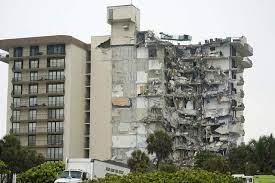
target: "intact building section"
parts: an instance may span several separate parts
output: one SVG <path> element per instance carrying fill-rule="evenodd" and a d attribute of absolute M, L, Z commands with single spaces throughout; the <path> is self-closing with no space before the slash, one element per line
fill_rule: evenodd
<path fill-rule="evenodd" d="M 9 66 L 8 107 L 7 122 L 7 132 L 16 135 L 23 146 L 27 146 L 43 154 L 47 160 L 52 161 L 61 160 L 67 157 L 80 157 L 84 156 L 83 148 L 84 142 L 84 75 L 86 58 L 89 47 L 84 43 L 70 36 L 47 36 L 40 37 L 0 40 L 0 48 L 9 52 L 9 55 L 0 59 L 10 65 Z"/>

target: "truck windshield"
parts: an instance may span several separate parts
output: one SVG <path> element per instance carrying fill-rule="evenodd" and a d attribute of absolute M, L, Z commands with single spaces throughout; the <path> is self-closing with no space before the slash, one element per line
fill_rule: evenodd
<path fill-rule="evenodd" d="M 60 177 L 61 178 L 69 178 L 69 171 L 63 171 Z"/>
<path fill-rule="evenodd" d="M 80 179 L 81 177 L 81 172 L 79 171 L 72 171 L 71 172 L 70 171 L 71 175 L 72 178 L 76 178 Z"/>

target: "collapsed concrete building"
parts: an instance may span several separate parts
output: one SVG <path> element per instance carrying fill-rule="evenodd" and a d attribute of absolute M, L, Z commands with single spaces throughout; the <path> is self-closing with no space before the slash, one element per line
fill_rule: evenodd
<path fill-rule="evenodd" d="M 173 157 L 176 162 L 186 164 L 191 157 L 199 150 L 208 150 L 225 154 L 229 147 L 242 143 L 244 134 L 243 126 L 244 120 L 243 112 L 244 108 L 243 99 L 244 95 L 243 88 L 244 81 L 243 76 L 244 69 L 252 67 L 252 62 L 248 57 L 253 55 L 253 50 L 247 42 L 245 37 L 218 39 L 220 38 L 211 39 L 199 44 L 173 44 L 171 40 L 182 41 L 191 39 L 186 35 L 175 37 L 163 33 L 159 39 L 152 31 L 139 31 L 139 9 L 133 6 L 128 6 L 108 7 L 108 22 L 111 26 L 112 32 L 110 36 L 92 37 L 92 70 L 92 91 L 94 96 L 92 106 L 92 154 L 101 158 L 112 158 L 118 161 L 126 161 L 134 149 L 146 149 L 146 136 L 156 130 L 163 129 L 173 137 L 174 147 L 174 153 Z M 107 93 L 99 89 L 103 82 Z M 104 144 L 102 148 L 98 149 L 99 143 Z M 103 77 L 98 78 L 98 73 L 102 73 Z M 105 111 L 104 116 L 99 113 Z"/>
<path fill-rule="evenodd" d="M 190 165 L 189 161 L 198 150 L 208 150 L 225 154 L 230 146 L 239 145 L 243 140 L 244 133 L 243 126 L 244 121 L 243 86 L 244 82 L 243 75 L 244 69 L 252 67 L 252 62 L 248 57 L 253 55 L 253 49 L 248 45 L 245 37 L 206 40 L 205 43 L 193 44 L 188 43 L 191 39 L 189 35 L 173 36 L 162 33 L 160 39 L 151 31 L 140 31 L 140 10 L 132 5 L 108 7 L 107 21 L 111 26 L 111 35 L 103 36 L 93 36 L 89 45 L 70 36 L 61 35 L 0 40 L 0 48 L 10 53 L 0 59 L 9 65 L 9 75 L 7 125 L 7 131 L 17 136 L 23 145 L 42 153 L 50 162 L 68 158 L 91 158 L 103 160 L 111 159 L 124 162 L 130 157 L 132 151 L 136 149 L 146 150 L 146 138 L 156 130 L 164 130 L 173 138 L 174 146 L 173 160 L 183 165 Z M 173 42 L 182 42 L 174 45 Z"/>

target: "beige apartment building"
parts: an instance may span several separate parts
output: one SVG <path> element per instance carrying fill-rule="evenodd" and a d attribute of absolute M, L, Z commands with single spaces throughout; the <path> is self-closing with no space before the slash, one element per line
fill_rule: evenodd
<path fill-rule="evenodd" d="M 0 40 L 0 48 L 9 52 L 9 56 L 0 59 L 9 64 L 9 86 L 7 131 L 17 135 L 23 145 L 35 149 L 45 155 L 48 160 L 54 160 L 77 157 L 89 157 L 103 160 L 111 159 L 125 163 L 134 149 L 146 150 L 146 139 L 148 135 L 156 130 L 164 130 L 172 136 L 174 143 L 174 161 L 184 165 L 188 164 L 192 156 L 198 151 L 205 149 L 225 154 L 230 146 L 242 143 L 244 134 L 243 126 L 244 120 L 243 112 L 244 108 L 243 100 L 244 94 L 243 87 L 244 83 L 243 76 L 244 69 L 252 67 L 252 62 L 248 57 L 253 55 L 253 49 L 246 41 L 246 37 L 228 37 L 224 39 L 216 38 L 207 40 L 203 43 L 190 44 L 191 36 L 185 35 L 175 36 L 163 33 L 158 37 L 151 31 L 140 31 L 140 10 L 132 5 L 123 5 L 107 7 L 107 21 L 111 28 L 111 34 L 106 36 L 93 36 L 89 45 L 69 36 L 50 36 L 42 37 Z"/>
<path fill-rule="evenodd" d="M 22 145 L 27 146 L 40 152 L 49 160 L 59 160 L 65 157 L 81 157 L 88 156 L 89 152 L 89 139 L 85 138 L 89 135 L 89 130 L 90 120 L 84 118 L 88 116 L 84 111 L 90 109 L 85 106 L 86 98 L 89 103 L 89 95 L 84 92 L 88 92 L 90 85 L 84 80 L 89 78 L 90 70 L 89 45 L 69 36 L 51 36 L 1 40 L 0 43 L 0 48 L 9 52 L 8 56 L 0 59 L 9 65 L 9 71 L 7 127 L 7 132 L 15 135 L 19 138 Z"/>

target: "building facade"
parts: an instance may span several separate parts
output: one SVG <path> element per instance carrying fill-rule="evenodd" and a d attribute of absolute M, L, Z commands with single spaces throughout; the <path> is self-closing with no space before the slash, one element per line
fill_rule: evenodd
<path fill-rule="evenodd" d="M 106 36 L 92 36 L 90 46 L 69 36 L 46 37 L 5 40 L 0 40 L 0 48 L 9 51 L 9 57 L 1 59 L 9 64 L 9 106 L 7 130 L 18 135 L 23 145 L 28 145 L 35 148 L 47 157 L 51 157 L 51 151 L 59 153 L 59 158 L 66 157 L 90 157 L 103 160 L 109 159 L 124 162 L 129 158 L 132 151 L 136 149 L 146 150 L 146 139 L 149 134 L 157 130 L 164 130 L 172 136 L 174 144 L 174 161 L 184 165 L 188 164 L 191 157 L 198 151 L 205 149 L 225 154 L 230 146 L 234 146 L 242 143 L 244 134 L 243 73 L 244 69 L 252 67 L 252 62 L 248 57 L 253 55 L 253 50 L 247 42 L 245 37 L 234 38 L 230 37 L 223 39 L 218 38 L 207 40 L 203 43 L 189 44 L 183 41 L 190 40 L 190 36 L 185 35 L 177 37 L 162 33 L 160 39 L 151 31 L 140 31 L 140 10 L 131 4 L 122 6 L 111 6 L 107 8 L 107 21 L 111 27 L 111 34 Z M 63 148 L 62 153 L 57 150 L 51 148 Z M 61 143 L 52 145 L 52 141 Z M 36 119 L 31 119 L 35 112 Z M 63 129 L 58 134 L 56 129 Z M 54 63 L 57 68 L 52 68 Z M 34 134 L 31 129 L 36 129 Z M 177 42 L 182 44 L 172 44 Z M 35 142 L 35 146 L 30 145 Z"/>
<path fill-rule="evenodd" d="M 17 39 L 0 40 L 0 48 L 9 52 L 8 56 L 0 59 L 9 65 L 9 71 L 7 127 L 7 132 L 15 135 L 19 138 L 22 145 L 36 150 L 44 155 L 49 160 L 61 160 L 65 157 L 82 157 L 86 154 L 84 145 L 85 141 L 85 124 L 90 122 L 85 121 L 85 84 L 86 71 L 89 49 L 89 45 L 69 36 L 47 36 L 43 37 L 37 37 Z"/>

